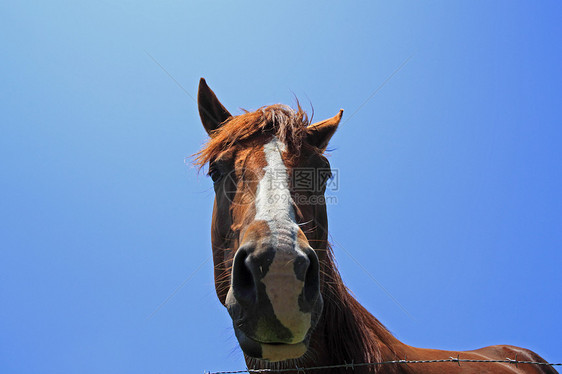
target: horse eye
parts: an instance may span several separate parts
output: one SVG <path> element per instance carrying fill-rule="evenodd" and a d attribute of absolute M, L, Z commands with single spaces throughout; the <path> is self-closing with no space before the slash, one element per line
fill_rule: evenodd
<path fill-rule="evenodd" d="M 210 176 L 214 183 L 216 183 L 220 180 L 222 175 L 219 169 L 215 167 L 211 166 L 209 169 L 208 175 Z"/>

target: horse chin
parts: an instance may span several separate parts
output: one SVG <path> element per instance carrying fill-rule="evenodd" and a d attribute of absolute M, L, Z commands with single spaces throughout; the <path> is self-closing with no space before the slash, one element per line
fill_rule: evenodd
<path fill-rule="evenodd" d="M 239 329 L 235 327 L 235 333 L 241 348 L 246 355 L 253 358 L 271 362 L 276 362 L 299 358 L 303 356 L 308 349 L 306 341 L 293 344 L 277 343 L 265 343 L 259 342 L 249 337 Z"/>

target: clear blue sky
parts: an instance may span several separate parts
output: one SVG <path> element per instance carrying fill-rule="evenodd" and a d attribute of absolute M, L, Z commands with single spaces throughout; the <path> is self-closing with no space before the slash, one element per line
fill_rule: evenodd
<path fill-rule="evenodd" d="M 0 161 L 0 372 L 7 373 L 189 373 L 245 367 L 227 315 L 214 294 L 209 235 L 213 194 L 210 181 L 183 160 L 198 150 L 205 138 L 193 99 L 199 78 L 203 76 L 233 113 L 277 102 L 294 104 L 293 92 L 306 107 L 314 106 L 316 119 L 323 119 L 345 108 L 344 123 L 332 141 L 331 164 L 341 172 L 337 203 L 329 206 L 331 234 L 343 277 L 360 301 L 400 339 L 414 346 L 468 350 L 500 342 L 528 347 L 552 361 L 562 361 L 562 172 L 562 7 L 558 1 L 312 2 L 243 3 L 220 1 L 23 1 L 0 3 Z M 365 100 L 410 56 L 408 63 L 365 105 Z M 375 277 L 411 315 L 407 315 L 370 277 Z M 187 94 L 147 55 L 147 51 L 185 88 Z M 348 254 L 368 269 L 363 271 Z"/>

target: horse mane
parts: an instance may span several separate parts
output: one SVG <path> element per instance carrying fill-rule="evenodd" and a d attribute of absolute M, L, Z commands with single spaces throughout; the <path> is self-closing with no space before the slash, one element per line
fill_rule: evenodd
<path fill-rule="evenodd" d="M 264 134 L 278 137 L 287 147 L 291 154 L 298 155 L 304 142 L 306 134 L 306 127 L 311 124 L 307 114 L 300 106 L 297 101 L 297 110 L 285 105 L 278 104 L 262 107 L 253 112 L 246 111 L 241 115 L 229 117 L 225 122 L 210 134 L 210 138 L 204 146 L 202 150 L 195 154 L 195 165 L 202 167 L 209 162 L 217 159 L 234 145 L 248 141 Z"/>

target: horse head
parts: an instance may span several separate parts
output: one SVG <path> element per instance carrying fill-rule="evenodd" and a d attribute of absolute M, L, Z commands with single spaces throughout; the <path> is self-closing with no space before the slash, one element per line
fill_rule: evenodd
<path fill-rule="evenodd" d="M 317 324 L 323 310 L 322 283 L 322 262 L 326 255 L 327 235 L 327 218 L 324 197 L 326 183 L 330 175 L 330 164 L 324 155 L 328 142 L 338 127 L 343 111 L 328 120 L 312 124 L 299 105 L 297 110 L 281 105 L 271 105 L 233 117 L 203 80 L 201 78 L 198 94 L 199 113 L 204 127 L 211 138 L 197 156 L 199 166 L 208 165 L 209 175 L 213 179 L 215 194 L 212 223 L 212 243 L 216 291 L 219 299 L 229 312 L 240 347 L 247 356 L 273 362 L 298 358 L 306 354 L 312 332 Z"/>

